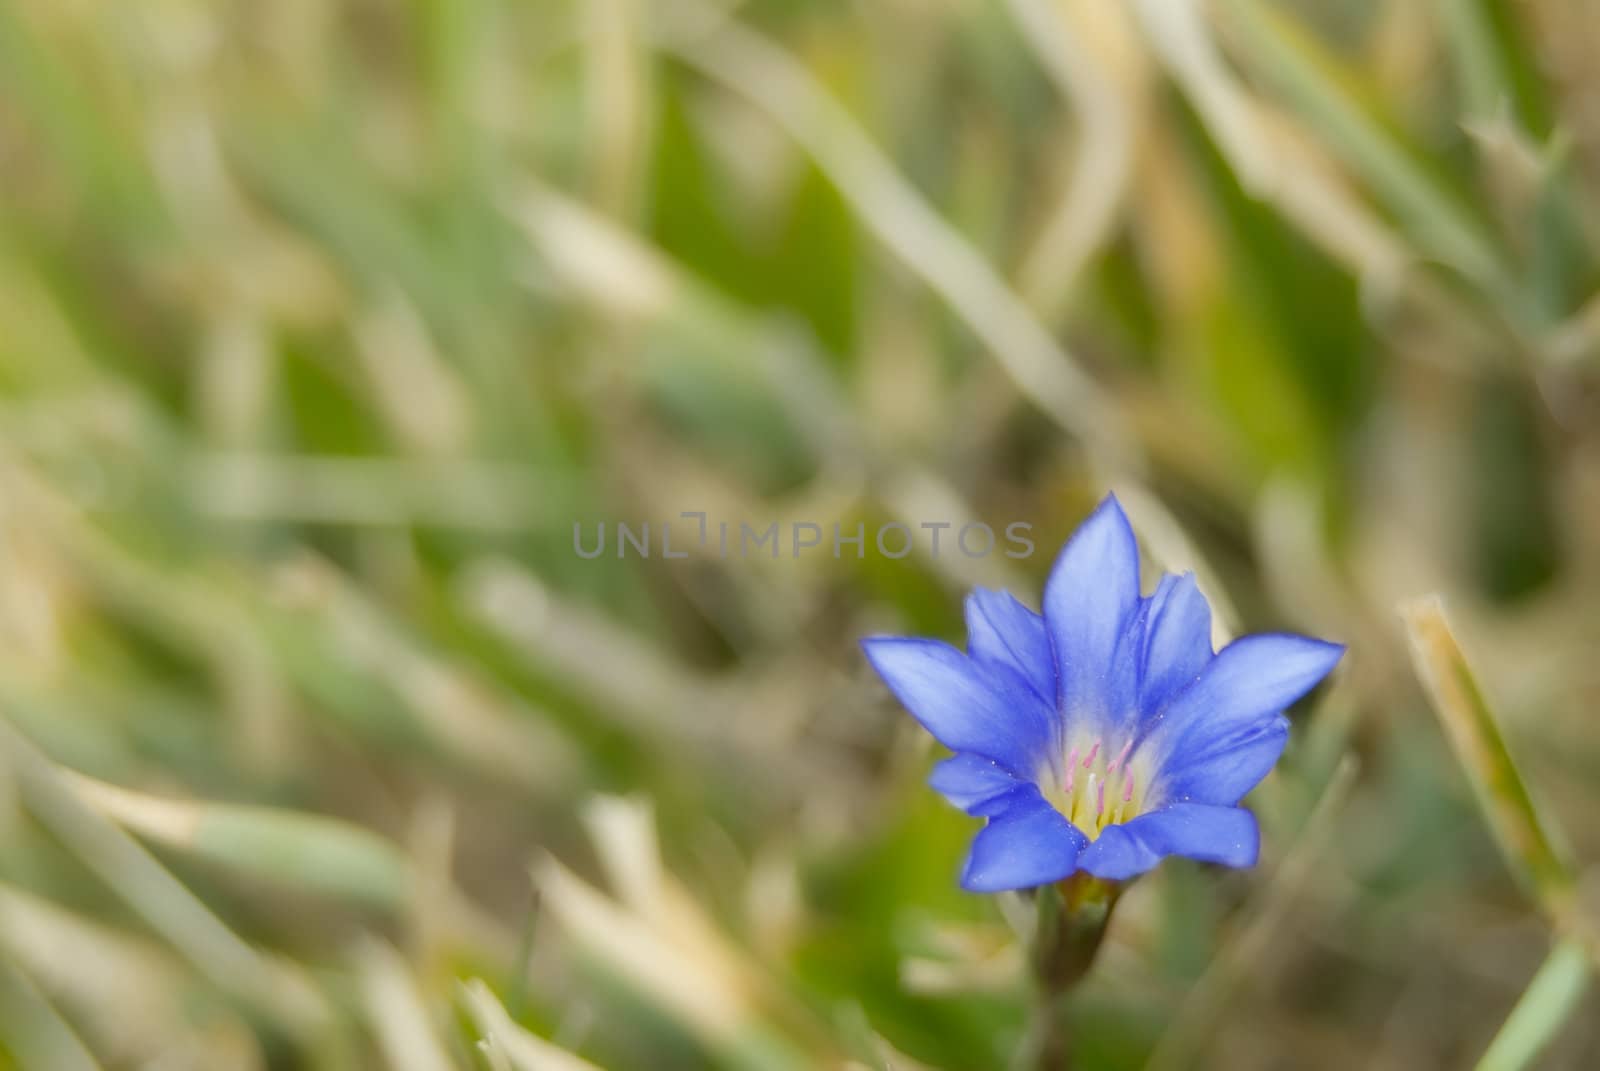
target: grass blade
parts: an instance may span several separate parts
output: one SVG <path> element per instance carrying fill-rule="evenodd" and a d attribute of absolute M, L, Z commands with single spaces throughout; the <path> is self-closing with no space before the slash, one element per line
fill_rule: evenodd
<path fill-rule="evenodd" d="M 397 1071 L 451 1071 L 453 1064 L 435 1030 L 430 1013 L 405 961 L 393 947 L 376 939 L 367 939 L 358 950 L 356 959 L 362 994 L 370 1022 L 390 1066 Z"/>
<path fill-rule="evenodd" d="M 1308 46 L 1253 0 L 1235 0 L 1227 6 L 1229 24 L 1249 62 L 1284 94 L 1291 105 L 1316 124 L 1339 154 L 1409 226 L 1428 254 L 1450 265 L 1475 282 L 1492 291 L 1504 281 L 1505 272 L 1497 252 L 1479 224 L 1409 156 L 1403 148 L 1360 109 L 1308 51 Z"/>
<path fill-rule="evenodd" d="M 242 939 L 136 841 L 80 799 L 50 762 L 4 719 L 0 717 L 0 748 L 15 775 L 27 809 L 135 912 L 221 990 L 273 1014 L 290 1027 L 305 1033 L 320 1028 L 327 1018 L 321 994 L 302 973 L 279 970 Z"/>
<path fill-rule="evenodd" d="M 160 798 L 134 792 L 63 770 L 60 775 L 82 800 L 126 829 L 258 879 L 319 892 L 386 910 L 397 910 L 407 898 L 411 882 L 410 865 L 399 849 L 382 837 L 352 824 L 325 817 L 266 807 Z"/>
<path fill-rule="evenodd" d="M 1496 50 L 1493 28 L 1476 0 L 1439 0 L 1439 17 L 1456 67 L 1460 93 L 1464 100 L 1466 115 L 1470 118 L 1489 118 L 1510 101 L 1509 77 Z"/>
<path fill-rule="evenodd" d="M 560 1047 L 533 1034 L 515 1022 L 482 980 L 474 979 L 459 986 L 468 1013 L 480 1036 L 479 1047 L 493 1067 L 514 1068 L 518 1071 L 600 1071 L 595 1065 Z"/>
<path fill-rule="evenodd" d="M 55 1071 L 100 1071 L 101 1066 L 68 1024 L 27 976 L 8 962 L 0 959 L 0 1037 L 5 1038 L 20 1071 L 51 1069 Z"/>
<path fill-rule="evenodd" d="M 1513 1071 L 1532 1066 L 1575 1009 L 1587 989 L 1592 968 L 1589 949 L 1580 941 L 1574 939 L 1561 942 L 1554 947 L 1476 1066 L 1477 1071 Z"/>
<path fill-rule="evenodd" d="M 1439 596 L 1428 596 L 1403 605 L 1401 611 L 1409 633 L 1415 666 L 1459 761 L 1464 768 L 1505 857 L 1514 873 L 1556 925 L 1573 925 L 1574 873 L 1510 756 L 1501 729 L 1451 629 Z"/>
<path fill-rule="evenodd" d="M 973 246 L 930 207 L 840 103 L 788 52 L 757 32 L 730 20 L 712 33 L 690 40 L 675 37 L 659 43 L 706 77 L 751 100 L 804 148 L 872 232 L 936 293 L 940 295 L 989 349 L 1022 393 L 1065 428 L 1101 450 L 1105 457 L 1137 467 L 1137 448 L 1114 413 L 1105 392 L 1062 347 Z"/>

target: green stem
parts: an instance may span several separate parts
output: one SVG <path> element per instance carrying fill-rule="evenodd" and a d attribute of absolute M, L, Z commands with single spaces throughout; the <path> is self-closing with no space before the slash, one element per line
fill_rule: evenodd
<path fill-rule="evenodd" d="M 1080 872 L 1058 883 L 1037 889 L 1038 923 L 1030 953 L 1035 995 L 1029 1028 L 1017 1062 L 1019 1068 L 1041 1071 L 1064 1071 L 1071 1066 L 1070 1026 L 1067 1013 L 1068 997 L 1091 968 L 1103 940 L 1121 887 Z"/>

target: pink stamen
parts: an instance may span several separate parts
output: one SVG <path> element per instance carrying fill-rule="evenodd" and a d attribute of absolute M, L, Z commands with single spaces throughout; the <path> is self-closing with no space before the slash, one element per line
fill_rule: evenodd
<path fill-rule="evenodd" d="M 1073 791 L 1074 785 L 1075 771 L 1072 765 L 1069 764 L 1066 775 L 1064 789 L 1066 794 L 1070 795 Z"/>
<path fill-rule="evenodd" d="M 1124 803 L 1131 802 L 1133 790 L 1133 779 L 1130 771 L 1125 776 L 1124 788 L 1122 798 Z"/>
<path fill-rule="evenodd" d="M 1092 746 L 1084 760 L 1083 765 L 1086 770 L 1091 767 L 1100 749 L 1101 742 L 1097 740 Z"/>
<path fill-rule="evenodd" d="M 1114 772 L 1124 763 L 1132 749 L 1133 743 L 1131 737 L 1125 744 L 1123 748 L 1117 757 L 1111 761 L 1107 768 L 1108 774 Z"/>
<path fill-rule="evenodd" d="M 1074 745 L 1070 750 L 1067 758 L 1066 765 L 1070 770 L 1076 763 L 1079 752 L 1078 746 Z"/>
<path fill-rule="evenodd" d="M 1098 786 L 1097 799 L 1097 808 L 1096 813 L 1097 817 L 1103 814 L 1105 810 L 1105 781 L 1101 781 Z"/>

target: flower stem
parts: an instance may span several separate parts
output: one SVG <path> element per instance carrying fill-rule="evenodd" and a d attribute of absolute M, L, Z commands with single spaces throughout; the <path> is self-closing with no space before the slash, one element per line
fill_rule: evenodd
<path fill-rule="evenodd" d="M 1102 942 L 1121 887 L 1080 872 L 1060 882 L 1037 890 L 1038 921 L 1030 952 L 1035 998 L 1029 1026 L 1017 1063 L 1018 1068 L 1040 1071 L 1064 1071 L 1071 1066 L 1070 1028 L 1067 1013 L 1068 996 L 1090 969 Z"/>

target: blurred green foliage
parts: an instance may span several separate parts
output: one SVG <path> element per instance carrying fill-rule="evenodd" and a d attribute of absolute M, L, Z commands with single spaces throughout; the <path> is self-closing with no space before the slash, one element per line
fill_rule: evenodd
<path fill-rule="evenodd" d="M 1022 965 L 1003 902 L 961 894 L 954 880 L 973 824 L 922 787 L 934 749 L 864 671 L 854 641 L 878 630 L 960 637 L 961 595 L 976 582 L 1034 597 L 1055 548 L 1108 487 L 1123 497 L 1156 567 L 1196 570 L 1231 633 L 1288 627 L 1352 645 L 1338 681 L 1302 708 L 1283 768 L 1253 796 L 1267 851 L 1248 874 L 1170 863 L 1128 893 L 1075 1015 L 1083 1067 L 1328 1067 L 1591 1066 L 1600 1039 L 1589 977 L 1600 756 L 1593 739 L 1600 587 L 1599 24 L 1587 0 L 1322 5 L 1284 0 L 957 0 L 882 4 L 601 0 L 109 4 L 0 0 L 0 1065 L 28 1068 L 1005 1067 L 1025 1027 Z M 1431 590 L 1447 595 L 1498 759 L 1454 758 L 1417 685 L 1396 603 Z M 1571 841 L 1570 906 L 1523 896 L 1470 789 L 1502 766 Z M 737 525 L 820 524 L 825 546 L 802 556 L 719 556 L 681 511 Z M 1031 523 L 1031 558 L 932 556 L 920 523 Z M 657 554 L 579 558 L 571 532 L 649 521 Z M 876 554 L 871 533 L 896 522 L 918 534 L 909 558 Z M 829 553 L 833 523 L 868 530 L 864 557 Z M 659 555 L 664 522 L 688 559 Z"/>

